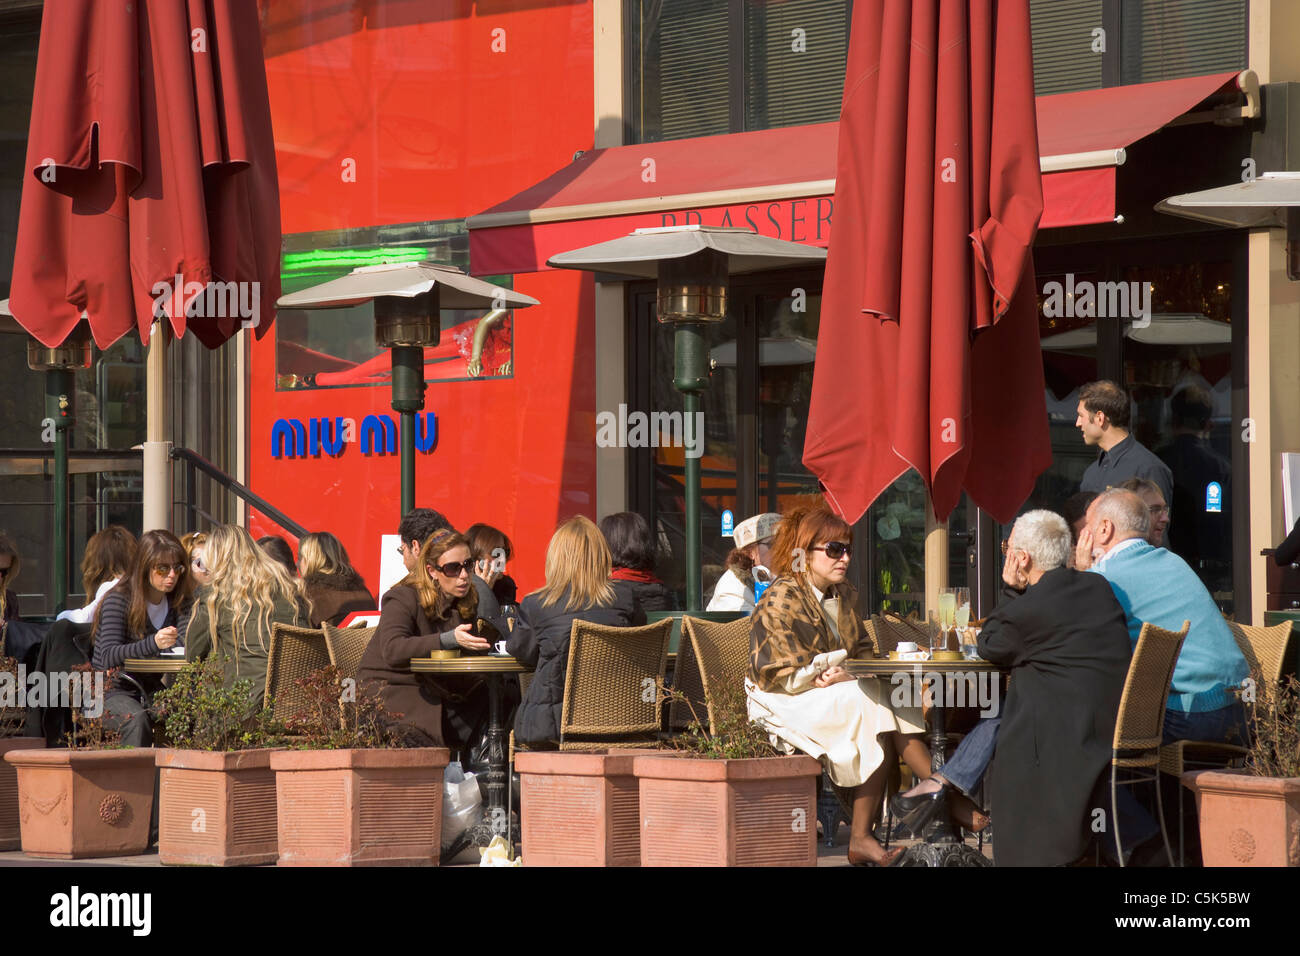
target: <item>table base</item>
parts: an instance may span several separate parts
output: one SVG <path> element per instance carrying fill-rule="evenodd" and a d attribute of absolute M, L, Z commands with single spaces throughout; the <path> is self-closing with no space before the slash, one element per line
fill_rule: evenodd
<path fill-rule="evenodd" d="M 906 849 L 892 866 L 899 867 L 962 867 L 966 868 L 991 867 L 993 863 L 977 849 L 965 843 L 918 843 Z"/>

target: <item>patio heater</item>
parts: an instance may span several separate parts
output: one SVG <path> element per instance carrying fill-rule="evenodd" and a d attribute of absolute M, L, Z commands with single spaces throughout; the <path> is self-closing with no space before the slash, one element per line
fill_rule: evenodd
<path fill-rule="evenodd" d="M 1179 217 L 1231 228 L 1284 228 L 1286 232 L 1287 277 L 1291 280 L 1300 280 L 1300 171 L 1266 172 L 1252 180 L 1206 190 L 1172 196 L 1156 204 L 1156 211 Z"/>
<path fill-rule="evenodd" d="M 701 393 L 708 388 L 710 371 L 705 326 L 722 321 L 726 316 L 729 276 L 820 264 L 826 257 L 825 249 L 764 237 L 747 229 L 689 225 L 636 230 L 628 236 L 559 254 L 547 260 L 549 266 L 594 272 L 618 280 L 629 278 L 657 280 L 657 319 L 674 330 L 674 387 L 682 393 L 685 421 L 693 423 L 701 407 Z M 701 459 L 684 456 L 685 537 L 687 566 L 687 612 L 700 612 L 702 608 L 700 504 L 701 488 Z"/>
<path fill-rule="evenodd" d="M 342 277 L 283 296 L 276 302 L 280 309 L 331 309 L 373 302 L 376 346 L 391 350 L 391 406 L 399 416 L 401 487 L 401 516 L 415 508 L 415 445 L 416 413 L 424 409 L 424 348 L 439 345 L 441 309 L 511 309 L 540 304 L 535 298 L 470 276 L 452 266 L 425 261 L 392 263 L 359 267 Z"/>

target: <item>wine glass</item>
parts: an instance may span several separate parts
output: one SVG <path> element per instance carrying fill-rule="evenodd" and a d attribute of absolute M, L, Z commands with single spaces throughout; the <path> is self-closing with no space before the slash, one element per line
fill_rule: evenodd
<path fill-rule="evenodd" d="M 946 588 L 941 591 L 938 600 L 938 613 L 942 636 L 941 635 L 939 650 L 947 650 L 948 644 L 947 633 L 954 628 L 956 608 L 956 595 L 951 588 Z"/>

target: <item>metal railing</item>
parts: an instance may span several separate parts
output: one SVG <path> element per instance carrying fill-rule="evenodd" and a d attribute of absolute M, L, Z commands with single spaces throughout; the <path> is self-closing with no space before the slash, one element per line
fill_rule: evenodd
<path fill-rule="evenodd" d="M 309 533 L 307 528 L 290 518 L 281 511 L 210 462 L 190 449 L 176 447 L 171 450 L 171 458 L 181 462 L 184 470 L 183 496 L 180 502 L 192 516 L 204 518 L 212 523 L 219 523 L 197 505 L 197 475 L 200 471 L 211 480 L 250 505 L 288 531 L 299 538 Z"/>

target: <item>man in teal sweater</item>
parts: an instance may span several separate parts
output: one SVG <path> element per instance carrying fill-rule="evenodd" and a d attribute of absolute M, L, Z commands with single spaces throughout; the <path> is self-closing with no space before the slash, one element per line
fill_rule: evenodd
<path fill-rule="evenodd" d="M 1237 693 L 1249 674 L 1248 666 L 1216 604 L 1194 571 L 1178 555 L 1145 542 L 1150 516 L 1144 501 L 1132 492 L 1110 488 L 1091 503 L 1087 515 L 1087 526 L 1081 534 L 1076 555 L 1077 567 L 1093 569 L 1107 579 L 1125 613 L 1131 640 L 1136 645 L 1143 621 L 1171 631 L 1179 631 L 1186 620 L 1191 625 L 1174 670 L 1164 725 L 1164 742 L 1183 740 L 1245 742 L 1246 714 Z"/>

